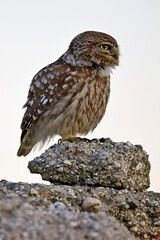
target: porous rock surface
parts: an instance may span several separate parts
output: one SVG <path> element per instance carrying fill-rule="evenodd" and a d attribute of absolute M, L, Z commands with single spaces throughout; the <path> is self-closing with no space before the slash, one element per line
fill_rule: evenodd
<path fill-rule="evenodd" d="M 149 177 L 150 165 L 147 154 L 140 145 L 134 145 L 128 142 L 115 143 L 108 139 L 78 139 L 78 141 L 68 142 L 61 142 L 51 147 L 40 156 L 29 162 L 29 168 L 32 173 L 37 173 L 41 174 L 42 178 L 51 182 L 50 185 L 41 184 L 15 183 L 4 180 L 0 181 L 0 240 L 17 239 L 32 239 L 75 240 L 88 239 L 93 240 L 106 239 L 108 240 L 135 239 L 131 233 L 129 233 L 126 227 L 139 239 L 160 239 L 160 193 L 155 193 L 151 191 L 145 191 L 149 186 Z M 121 222 L 117 222 L 114 217 Z"/>
<path fill-rule="evenodd" d="M 149 177 L 150 165 L 148 158 L 148 154 L 143 149 L 141 145 L 134 145 L 129 142 L 113 142 L 110 138 L 103 139 L 77 139 L 77 141 L 69 142 L 69 141 L 57 143 L 48 149 L 40 156 L 29 162 L 28 166 L 32 174 L 33 173 L 38 173 L 42 176 L 42 180 L 46 180 L 56 184 L 78 185 L 99 186 L 120 189 L 127 189 L 139 191 L 144 191 L 149 187 L 150 181 Z"/>
<path fill-rule="evenodd" d="M 0 239 L 3 240 L 32 240 L 30 239 L 39 240 L 83 240 L 87 239 L 94 240 L 105 240 L 103 239 L 112 240 L 135 240 L 135 237 L 129 232 L 126 227 L 122 226 L 114 217 L 108 216 L 104 213 L 99 213 L 77 212 L 74 208 L 70 209 L 66 207 L 63 203 L 56 203 L 54 204 L 49 200 L 38 197 L 33 187 L 30 192 L 35 196 L 33 197 L 23 193 L 26 186 L 21 184 L 21 188 L 23 185 L 23 190 L 16 193 L 8 193 L 8 194 L 0 192 Z M 8 186 L 14 187 L 14 184 L 8 182 Z"/>
<path fill-rule="evenodd" d="M 160 193 L 155 193 L 151 191 L 145 192 L 139 192 L 128 190 L 119 190 L 111 188 L 103 187 L 76 186 L 58 185 L 33 184 L 8 182 L 4 180 L 0 182 L 0 191 L 7 196 L 9 196 L 13 194 L 21 197 L 27 202 L 30 197 L 35 198 L 35 206 L 37 205 L 36 200 L 42 201 L 42 205 L 48 201 L 52 202 L 53 204 L 59 202 L 64 204 L 68 208 L 74 208 L 76 211 L 81 212 L 83 211 L 83 204 L 86 198 L 90 197 L 95 198 L 101 201 L 102 207 L 100 211 L 104 212 L 108 215 L 112 215 L 117 219 L 124 225 L 133 233 L 139 233 L 137 234 L 145 233 L 156 234 L 160 233 Z M 96 210 L 93 212 L 97 212 Z"/>

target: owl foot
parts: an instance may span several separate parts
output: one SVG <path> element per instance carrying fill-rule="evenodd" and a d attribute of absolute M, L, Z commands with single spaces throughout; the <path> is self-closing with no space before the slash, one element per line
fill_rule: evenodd
<path fill-rule="evenodd" d="M 61 143 L 66 141 L 73 142 L 79 142 L 83 141 L 83 139 L 79 137 L 72 137 L 70 138 L 60 138 L 58 141 L 58 143 Z"/>

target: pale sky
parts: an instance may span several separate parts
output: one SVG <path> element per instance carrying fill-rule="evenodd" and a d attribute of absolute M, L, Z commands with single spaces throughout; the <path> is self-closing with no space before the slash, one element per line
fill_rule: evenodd
<path fill-rule="evenodd" d="M 129 141 L 134 144 L 141 144 L 149 155 L 151 166 L 151 186 L 150 190 L 160 191 L 160 79 L 159 75 L 160 65 L 160 0 L 82 0 L 78 1 L 74 0 L 61 0 L 57 1 L 51 0 L 29 0 L 25 1 L 17 0 L 0 0 L 0 66 L 1 86 L 0 90 L 1 126 L 0 132 L 1 132 L 0 144 L 1 148 L 0 169 L 0 179 L 5 179 L 11 181 L 42 182 L 41 177 L 30 173 L 27 167 L 28 162 L 41 153 L 46 147 L 40 153 L 39 151 L 33 152 L 26 157 L 17 158 L 16 153 L 19 146 L 20 130 L 20 126 L 24 111 L 22 107 L 26 101 L 29 87 L 32 77 L 43 67 L 54 61 L 66 51 L 71 40 L 78 34 L 87 30 L 101 31 L 111 35 L 118 41 L 121 50 L 120 65 L 113 73 L 111 77 L 111 93 L 109 102 L 105 116 L 93 133 L 86 137 L 91 138 L 109 137 L 114 141 Z M 56 137 L 53 142 L 58 142 Z"/>

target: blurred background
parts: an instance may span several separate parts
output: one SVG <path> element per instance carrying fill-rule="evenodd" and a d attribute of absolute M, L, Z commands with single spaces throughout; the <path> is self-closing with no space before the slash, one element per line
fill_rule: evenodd
<path fill-rule="evenodd" d="M 105 116 L 93 133 L 86 137 L 93 138 L 109 137 L 114 141 L 129 141 L 134 144 L 141 144 L 148 153 L 151 164 L 151 186 L 149 190 L 160 191 L 160 106 L 160 36 L 160 0 L 114 0 L 110 1 L 106 0 L 82 0 L 78 1 L 72 0 L 61 0 L 57 1 L 51 0 L 29 0 L 25 1 L 17 0 L 0 0 L 0 99 L 1 118 L 0 131 L 1 135 L 0 140 L 1 151 L 0 164 L 0 179 L 5 179 L 11 181 L 42 182 L 41 177 L 30 173 L 27 167 L 28 162 L 41 153 L 46 147 L 39 151 L 37 150 L 26 157 L 17 158 L 16 153 L 19 146 L 20 130 L 20 126 L 24 111 L 22 107 L 26 101 L 29 87 L 32 77 L 43 67 L 54 61 L 66 51 L 71 40 L 78 34 L 84 31 L 89 30 L 101 31 L 110 34 L 118 41 L 121 50 L 120 65 L 113 73 L 111 77 L 111 92 L 110 99 Z M 53 144 L 59 138 L 55 138 L 49 145 Z"/>

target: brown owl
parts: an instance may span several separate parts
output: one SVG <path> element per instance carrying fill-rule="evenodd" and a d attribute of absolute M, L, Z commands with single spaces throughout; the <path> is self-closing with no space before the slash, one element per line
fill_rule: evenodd
<path fill-rule="evenodd" d="M 46 66 L 35 75 L 31 83 L 27 101 L 24 106 L 26 109 L 21 126 L 22 131 L 21 138 L 21 143 L 17 155 L 20 156 L 26 156 L 38 142 L 42 141 L 42 143 L 56 135 L 60 135 L 63 140 L 76 137 L 77 134 L 82 135 L 86 135 L 89 131 L 93 131 L 101 120 L 105 112 L 110 92 L 110 74 L 112 69 L 119 65 L 119 48 L 115 39 L 109 35 L 101 32 L 91 31 L 87 31 L 80 34 L 73 39 L 68 49 L 57 61 Z"/>

